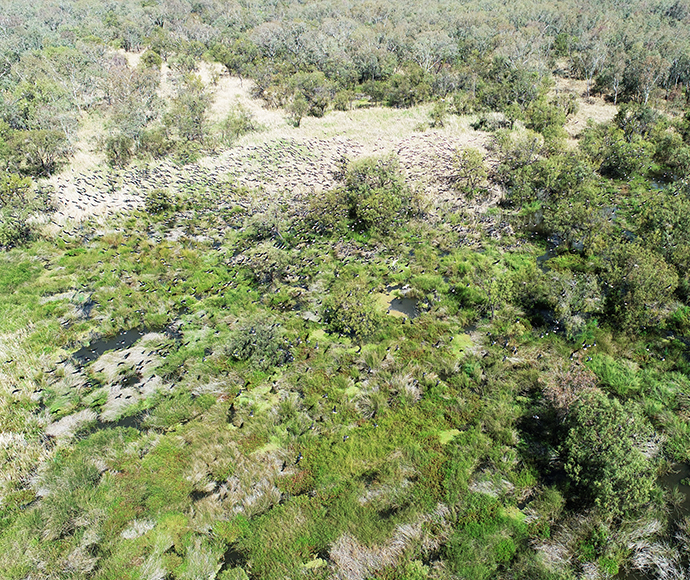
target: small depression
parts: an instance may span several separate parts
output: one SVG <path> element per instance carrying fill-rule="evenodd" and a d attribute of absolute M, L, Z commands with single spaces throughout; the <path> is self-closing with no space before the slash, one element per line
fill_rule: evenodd
<path fill-rule="evenodd" d="M 418 315 L 417 304 L 417 300 L 408 298 L 394 298 L 390 303 L 388 313 L 391 314 L 401 316 L 405 316 L 409 318 L 414 318 Z"/>
<path fill-rule="evenodd" d="M 103 354 L 108 351 L 115 350 L 120 350 L 129 348 L 143 336 L 148 332 L 146 330 L 138 329 L 131 329 L 112 337 L 97 340 L 73 353 L 72 357 L 78 362 L 83 365 L 95 361 Z"/>
<path fill-rule="evenodd" d="M 541 255 L 536 258 L 537 265 L 541 270 L 545 272 L 550 269 L 546 262 L 551 259 L 557 256 L 557 249 L 558 245 L 556 241 L 552 240 L 549 240 L 545 253 Z"/>
<path fill-rule="evenodd" d="M 661 485 L 668 490 L 672 490 L 676 489 L 684 495 L 684 500 L 676 505 L 670 517 L 674 523 L 679 521 L 690 514 L 690 464 L 676 464 L 669 473 L 663 476 L 660 480 Z"/>
<path fill-rule="evenodd" d="M 114 350 L 124 350 L 130 348 L 140 339 L 145 335 L 152 332 L 164 332 L 169 338 L 179 341 L 183 335 L 180 329 L 172 323 L 164 328 L 135 328 L 119 333 L 117 336 L 98 339 L 91 342 L 88 346 L 84 346 L 72 354 L 72 358 L 81 365 L 85 365 L 96 360 L 106 352 Z"/>
<path fill-rule="evenodd" d="M 379 295 L 382 302 L 387 308 L 387 314 L 398 317 L 411 319 L 415 318 L 419 315 L 418 306 L 418 300 L 405 297 L 398 297 L 405 292 L 401 292 L 402 286 L 397 286 L 388 286 L 385 293 Z"/>

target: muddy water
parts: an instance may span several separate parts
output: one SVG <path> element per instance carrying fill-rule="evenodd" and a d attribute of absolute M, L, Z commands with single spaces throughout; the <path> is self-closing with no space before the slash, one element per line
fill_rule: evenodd
<path fill-rule="evenodd" d="M 666 489 L 671 490 L 675 488 L 684 495 L 684 499 L 674 510 L 671 515 L 671 520 L 674 524 L 685 517 L 690 515 L 690 464 L 676 464 L 672 471 L 661 478 L 660 483 Z"/>
<path fill-rule="evenodd" d="M 89 346 L 84 346 L 72 355 L 75 360 L 82 364 L 87 364 L 96 360 L 104 353 L 111 350 L 118 350 L 130 348 L 133 344 L 148 332 L 142 329 L 132 329 L 121 333 L 113 337 L 96 340 L 92 342 Z"/>
<path fill-rule="evenodd" d="M 390 313 L 395 312 L 406 316 L 409 318 L 414 318 L 418 315 L 417 306 L 417 301 L 409 298 L 395 298 L 391 300 L 388 311 Z"/>
<path fill-rule="evenodd" d="M 387 314 L 398 317 L 413 319 L 420 314 L 417 307 L 418 301 L 415 299 L 404 297 L 399 298 L 399 292 L 403 287 L 399 285 L 386 287 L 386 293 L 377 294 L 381 304 L 387 307 Z"/>

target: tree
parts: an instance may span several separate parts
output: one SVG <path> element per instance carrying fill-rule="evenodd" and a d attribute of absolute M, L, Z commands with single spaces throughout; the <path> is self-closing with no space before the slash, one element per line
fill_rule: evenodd
<path fill-rule="evenodd" d="M 603 39 L 593 36 L 578 42 L 572 57 L 572 67 L 579 77 L 586 79 L 586 96 L 589 97 L 595 76 L 603 69 L 608 56 L 608 48 Z"/>
<path fill-rule="evenodd" d="M 314 72 L 312 73 L 298 73 L 291 78 L 289 84 L 293 97 L 293 103 L 302 99 L 307 103 L 306 114 L 310 116 L 319 117 L 323 116 L 335 93 L 335 88 L 333 83 L 327 79 L 323 72 Z"/>
<path fill-rule="evenodd" d="M 177 129 L 179 136 L 186 141 L 194 141 L 202 143 L 205 135 L 206 112 L 211 103 L 211 98 L 206 92 L 201 78 L 195 74 L 185 74 L 180 81 L 176 95 L 172 101 L 171 107 L 166 117 L 166 124 Z"/>
<path fill-rule="evenodd" d="M 666 78 L 670 65 L 667 61 L 657 54 L 650 53 L 646 52 L 644 48 L 636 47 L 629 58 L 627 62 L 623 77 L 623 86 L 626 94 L 631 97 L 646 105 L 653 90 L 662 79 Z"/>
<path fill-rule="evenodd" d="M 36 130 L 32 131 L 17 131 L 12 134 L 9 140 L 10 148 L 13 152 L 14 166 L 22 173 L 35 176 L 47 176 L 53 173 L 63 163 L 67 161 L 70 151 L 70 147 L 66 136 L 62 131 L 48 130 Z"/>
<path fill-rule="evenodd" d="M 32 227 L 28 219 L 33 212 L 42 209 L 40 201 L 32 192 L 32 182 L 30 178 L 7 172 L 0 172 L 0 247 L 11 248 L 29 239 L 32 233 Z"/>
<path fill-rule="evenodd" d="M 598 391 L 583 393 L 579 400 L 573 405 L 568 419 L 569 431 L 562 449 L 566 473 L 587 499 L 600 510 L 605 517 L 616 518 L 635 510 L 648 501 L 655 482 L 655 473 L 653 459 L 657 450 L 657 443 L 654 431 L 635 403 L 629 402 L 624 405 Z"/>
<path fill-rule="evenodd" d="M 243 36 L 233 40 L 229 45 L 217 43 L 212 46 L 209 52 L 212 58 L 223 65 L 229 74 L 238 76 L 241 83 L 243 77 L 257 57 L 259 51 L 257 46 L 247 38 Z"/>

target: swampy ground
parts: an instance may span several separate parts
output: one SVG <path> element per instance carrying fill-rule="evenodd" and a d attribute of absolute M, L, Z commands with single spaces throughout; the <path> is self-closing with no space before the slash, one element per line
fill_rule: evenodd
<path fill-rule="evenodd" d="M 45 184 L 55 191 L 55 210 L 36 218 L 37 237 L 0 255 L 0 575 L 4 578 L 241 578 L 264 579 L 307 578 L 609 578 L 617 574 L 659 574 L 662 564 L 688 574 L 687 466 L 690 450 L 689 317 L 679 279 L 625 232 L 655 226 L 636 218 L 650 182 L 598 177 L 594 162 L 580 160 L 596 211 L 560 215 L 552 233 L 533 226 L 515 185 L 499 175 L 535 133 L 517 125 L 508 135 L 470 128 L 476 117 L 450 115 L 441 128 L 428 128 L 429 105 L 402 109 L 361 108 L 303 120 L 299 128 L 288 126 L 280 109 L 263 109 L 234 78 L 221 77 L 214 107 L 239 98 L 264 127 L 196 163 L 136 162 L 125 169 L 111 169 L 89 148 Z M 596 107 L 598 121 L 611 123 L 617 108 L 589 99 L 563 135 L 559 152 L 542 145 L 541 159 L 567 164 L 588 107 Z M 488 177 L 471 189 L 458 175 L 459 151 L 474 146 Z M 607 465 L 592 459 L 592 436 L 624 443 L 601 450 Z M 602 491 L 581 470 L 616 484 Z M 562 234 L 577 220 L 583 236 Z M 613 423 L 586 416 L 590 406 Z M 620 418 L 635 428 L 618 432 Z"/>

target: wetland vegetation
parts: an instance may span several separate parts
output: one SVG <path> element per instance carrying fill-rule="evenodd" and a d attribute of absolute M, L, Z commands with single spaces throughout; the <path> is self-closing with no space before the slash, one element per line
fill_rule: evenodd
<path fill-rule="evenodd" d="M 11 579 L 167 579 L 528 580 L 690 578 L 690 91 L 690 10 L 683 1 L 599 6 L 536 2 L 505 7 L 478 3 L 426 3 L 415 11 L 403 3 L 229 2 L 47 2 L 9 4 L 0 19 L 0 383 L 0 577 Z"/>

